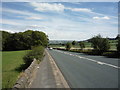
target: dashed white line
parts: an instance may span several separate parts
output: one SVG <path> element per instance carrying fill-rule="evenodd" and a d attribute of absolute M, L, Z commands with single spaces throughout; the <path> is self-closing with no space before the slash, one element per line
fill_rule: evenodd
<path fill-rule="evenodd" d="M 105 64 L 102 62 L 100 62 L 98 61 L 97 63 L 101 65 Z"/>
<path fill-rule="evenodd" d="M 71 56 L 76 56 L 76 57 L 85 59 L 96 63 L 101 65 L 105 65 L 115 68 L 120 69 L 120 67 L 107 63 L 102 62 L 92 59 L 84 57 L 77 55 L 76 55 L 66 52 L 55 50 L 56 51 L 62 53 L 67 54 Z"/>

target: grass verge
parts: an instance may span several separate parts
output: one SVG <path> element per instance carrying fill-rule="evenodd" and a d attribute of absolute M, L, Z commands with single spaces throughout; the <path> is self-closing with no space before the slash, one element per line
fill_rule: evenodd
<path fill-rule="evenodd" d="M 24 64 L 23 59 L 22 60 L 23 56 L 30 50 L 25 50 L 21 51 L 6 51 L 2 52 L 2 88 L 12 88 L 13 84 L 14 85 L 20 74 L 21 73 L 16 70 L 16 67 L 17 69 L 20 65 Z"/>

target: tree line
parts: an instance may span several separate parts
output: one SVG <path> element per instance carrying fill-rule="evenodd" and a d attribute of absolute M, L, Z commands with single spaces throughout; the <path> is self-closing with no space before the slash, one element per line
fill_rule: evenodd
<path fill-rule="evenodd" d="M 48 43 L 48 36 L 43 32 L 39 31 L 27 30 L 27 31 L 15 33 L 11 33 L 4 31 L 0 31 L 1 34 L 2 32 L 2 51 L 8 51 L 21 50 L 25 50 L 32 49 L 32 47 L 38 46 L 42 45 L 40 46 L 46 47 Z"/>
<path fill-rule="evenodd" d="M 108 51 L 110 49 L 110 45 L 109 40 L 108 38 L 104 38 L 100 35 L 96 35 L 98 36 L 95 36 L 88 40 L 88 42 L 90 42 L 91 43 L 93 48 L 94 48 L 95 51 L 102 53 Z M 67 43 L 65 46 L 67 51 L 68 49 L 68 52 L 71 48 L 73 44 L 74 45 L 78 42 L 74 41 L 72 43 L 68 42 Z M 116 44 L 117 50 L 120 54 L 120 37 L 119 34 L 116 38 L 118 41 L 117 46 Z M 80 44 L 79 45 L 82 50 L 85 48 L 85 45 L 83 41 L 82 41 L 78 43 Z"/>

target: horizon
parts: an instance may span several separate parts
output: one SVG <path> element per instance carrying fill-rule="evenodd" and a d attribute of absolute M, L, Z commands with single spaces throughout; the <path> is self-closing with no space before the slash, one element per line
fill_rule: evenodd
<path fill-rule="evenodd" d="M 96 35 L 95 35 L 89 38 L 83 40 L 79 40 L 69 39 L 71 40 L 67 39 L 69 40 L 63 39 L 49 39 L 49 41 L 85 41 L 95 36 L 100 35 L 98 34 Z M 13 34 L 16 33 L 21 33 L 19 32 L 12 32 L 5 30 L 0 30 L 1 31 L 5 31 Z M 101 36 L 104 38 L 116 38 L 119 34 L 119 33 L 114 37 L 105 37 Z M 25 31 L 21 31 L 24 32 L 29 30 L 23 30 Z M 39 31 L 37 30 L 32 30 L 35 31 Z M 42 32 L 41 30 L 40 32 Z"/>
<path fill-rule="evenodd" d="M 34 30 L 45 32 L 48 36 L 50 40 L 77 40 L 75 41 L 85 40 L 90 38 L 99 34 L 104 37 L 108 37 L 113 38 L 117 36 L 118 32 L 118 2 L 59 2 L 53 3 L 55 2 L 47 3 L 27 2 L 2 2 L 2 21 L 3 21 L 0 25 L 2 25 L 2 28 L 1 26 L 0 30 L 4 30 L 12 33 L 17 32 L 23 32 L 27 30 Z"/>

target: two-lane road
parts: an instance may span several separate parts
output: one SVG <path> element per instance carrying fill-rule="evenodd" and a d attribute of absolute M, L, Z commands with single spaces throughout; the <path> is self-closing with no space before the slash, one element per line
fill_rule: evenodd
<path fill-rule="evenodd" d="M 70 52 L 55 50 L 48 50 L 48 51 L 54 59 L 64 76 L 70 86 L 70 87 L 75 88 L 118 88 L 118 69 L 120 69 L 118 66 L 118 59 L 108 58 L 107 58 L 100 56 L 94 56 L 86 55 L 78 53 Z"/>

